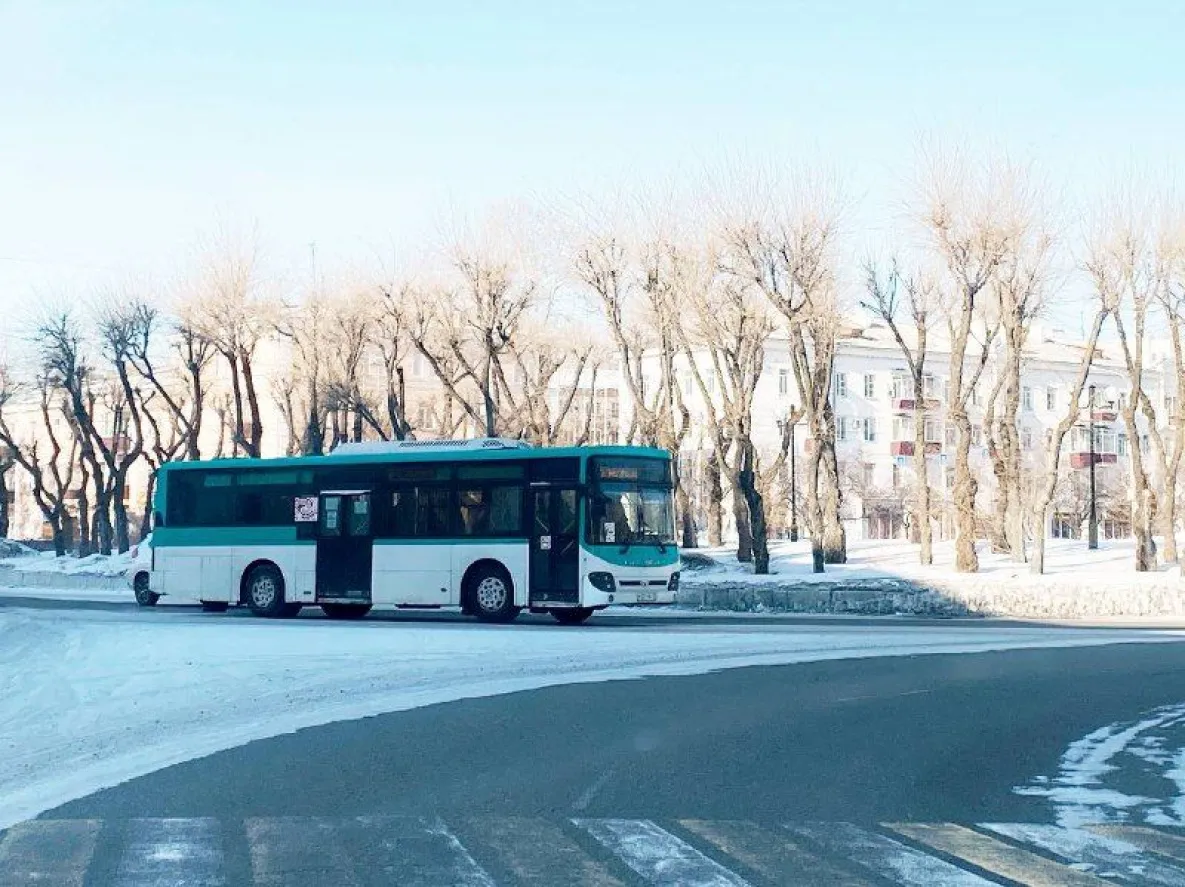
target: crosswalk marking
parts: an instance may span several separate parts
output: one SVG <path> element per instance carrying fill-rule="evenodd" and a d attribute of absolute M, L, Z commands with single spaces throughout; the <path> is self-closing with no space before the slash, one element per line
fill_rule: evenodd
<path fill-rule="evenodd" d="M 752 883 L 824 887 L 982 887 L 1006 883 L 1042 887 L 1101 887 L 1108 884 L 1185 886 L 1185 831 L 1132 825 L 1102 825 L 1073 829 L 1041 824 L 995 823 L 972 826 L 949 823 L 765 823 L 693 819 L 666 820 L 581 818 L 569 820 L 508 817 L 459 817 L 446 822 L 438 817 L 393 815 L 340 818 L 295 817 L 235 819 L 34 820 L 0 832 L 0 887 L 448 887 L 623 887 L 646 884 L 656 887 L 748 887 Z"/>
<path fill-rule="evenodd" d="M 825 823 L 789 824 L 785 827 L 834 853 L 859 863 L 883 878 L 903 887 L 994 887 L 990 881 L 947 862 L 914 849 L 898 841 L 851 824 L 852 823 Z"/>
<path fill-rule="evenodd" d="M 358 817 L 343 824 L 341 838 L 358 868 L 382 873 L 385 882 L 403 887 L 438 887 L 443 884 L 458 887 L 495 887 L 494 881 L 476 862 L 468 851 L 442 821 L 434 817 L 394 816 Z"/>
<path fill-rule="evenodd" d="M 951 824 L 902 824 L 889 824 L 891 829 L 913 840 L 970 863 L 979 868 L 1032 887 L 1107 887 L 1108 882 L 1089 874 L 1073 870 L 1045 858 L 983 835 L 964 827 Z"/>
<path fill-rule="evenodd" d="M 63 887 L 82 887 L 90 860 L 94 852 L 101 823 L 94 820 L 36 820 L 20 824 L 8 830 L 0 842 L 0 883 L 7 887 L 24 887 L 28 885 Z"/>
<path fill-rule="evenodd" d="M 981 826 L 1019 842 L 1040 848 L 1087 867 L 1096 874 L 1125 883 L 1145 885 L 1164 885 L 1168 887 L 1185 887 L 1185 870 L 1161 862 L 1153 856 L 1142 852 L 1140 847 L 1127 841 L 1096 834 L 1085 830 L 1047 825 L 995 823 Z"/>
<path fill-rule="evenodd" d="M 647 820 L 607 819 L 573 819 L 574 823 L 584 829 L 648 882 L 656 887 L 749 887 L 747 882 L 680 839 Z"/>
<path fill-rule="evenodd" d="M 1111 837 L 1127 841 L 1142 848 L 1171 858 L 1179 862 L 1185 862 L 1185 835 L 1173 834 L 1142 826 L 1108 825 L 1090 826 L 1090 830 Z"/>
<path fill-rule="evenodd" d="M 361 887 L 350 862 L 337 840 L 333 823 L 325 819 L 309 817 L 249 818 L 244 824 L 249 845 L 252 869 L 256 887 Z"/>
<path fill-rule="evenodd" d="M 810 884 L 816 887 L 869 887 L 870 882 L 836 867 L 817 855 L 807 851 L 786 836 L 775 833 L 749 822 L 728 821 L 680 820 L 679 824 L 685 829 L 715 846 L 726 855 L 737 860 L 763 877 L 782 883 Z"/>
<path fill-rule="evenodd" d="M 128 822 L 123 850 L 112 887 L 223 887 L 226 883 L 220 825 L 215 819 L 139 819 Z"/>
<path fill-rule="evenodd" d="M 604 865 L 593 859 L 557 825 L 543 819 L 508 817 L 494 818 L 466 819 L 458 829 L 476 854 L 479 846 L 513 874 L 519 887 L 554 887 L 558 883 L 570 887 L 626 887 Z"/>

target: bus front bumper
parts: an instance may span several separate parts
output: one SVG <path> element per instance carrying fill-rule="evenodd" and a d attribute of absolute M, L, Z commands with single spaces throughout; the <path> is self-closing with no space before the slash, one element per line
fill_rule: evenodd
<path fill-rule="evenodd" d="M 669 587 L 668 579 L 634 578 L 626 576 L 618 579 L 612 591 L 606 591 L 596 588 L 586 578 L 582 595 L 583 605 L 588 607 L 621 606 L 641 606 L 670 605 L 675 603 L 676 591 Z"/>

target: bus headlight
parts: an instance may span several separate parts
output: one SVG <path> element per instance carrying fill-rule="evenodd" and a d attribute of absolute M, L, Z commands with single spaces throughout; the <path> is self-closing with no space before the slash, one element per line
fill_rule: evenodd
<path fill-rule="evenodd" d="M 615 581 L 613 575 L 607 572 L 598 571 L 589 573 L 588 578 L 589 582 L 597 589 L 604 592 L 615 592 Z"/>
<path fill-rule="evenodd" d="M 668 582 L 668 591 L 677 591 L 679 588 L 680 575 L 679 571 L 675 571 L 671 575 Z"/>

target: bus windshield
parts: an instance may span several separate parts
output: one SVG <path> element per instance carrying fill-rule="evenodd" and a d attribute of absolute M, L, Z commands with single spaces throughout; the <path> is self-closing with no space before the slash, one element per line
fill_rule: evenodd
<path fill-rule="evenodd" d="M 666 545 L 674 543 L 674 504 L 669 462 L 665 460 L 638 458 L 596 458 L 590 463 L 589 515 L 589 541 L 593 544 L 617 544 L 625 546 L 636 544 Z"/>

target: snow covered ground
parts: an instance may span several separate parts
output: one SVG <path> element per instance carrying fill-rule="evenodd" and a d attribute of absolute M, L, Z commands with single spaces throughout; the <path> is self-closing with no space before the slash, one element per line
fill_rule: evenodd
<path fill-rule="evenodd" d="M 0 829 L 85 794 L 167 766 L 250 741 L 314 725 L 463 698 L 498 694 L 557 684 L 697 673 L 738 666 L 877 656 L 1185 640 L 1185 632 L 1104 632 L 1091 630 L 937 625 L 932 627 L 792 626 L 755 622 L 723 626 L 691 620 L 674 625 L 624 627 L 609 620 L 573 631 L 549 625 L 484 626 L 470 623 L 391 622 L 337 623 L 315 618 L 275 621 L 160 610 L 120 612 L 37 610 L 8 607 L 0 614 Z"/>
<path fill-rule="evenodd" d="M 809 540 L 794 543 L 783 541 L 770 542 L 771 576 L 753 576 L 751 565 L 737 563 L 734 547 L 697 549 L 695 553 L 705 555 L 713 565 L 687 571 L 685 581 L 691 584 L 726 580 L 779 584 L 791 580 L 795 582 L 848 582 L 859 579 L 907 579 L 921 581 L 957 581 L 968 577 L 954 571 L 954 541 L 935 542 L 933 566 L 923 567 L 918 562 L 919 546 L 896 540 L 871 540 L 850 543 L 847 564 L 827 565 L 824 574 L 813 574 Z M 1050 539 L 1046 543 L 1046 561 L 1044 579 L 1050 583 L 1069 580 L 1121 582 L 1127 584 L 1154 584 L 1177 576 L 1175 566 L 1148 573 L 1137 573 L 1133 570 L 1134 544 L 1131 540 L 1102 540 L 1098 549 L 1091 551 L 1083 540 Z M 1014 562 L 1005 555 L 993 553 L 985 542 L 978 545 L 980 564 L 977 580 L 1010 581 L 1019 577 L 1029 578 L 1028 564 Z"/>

